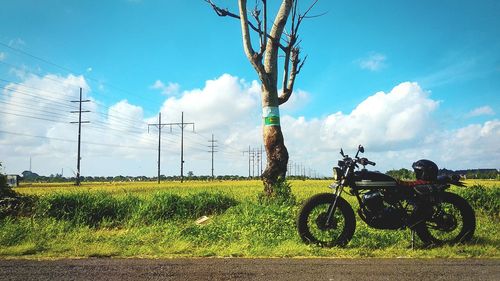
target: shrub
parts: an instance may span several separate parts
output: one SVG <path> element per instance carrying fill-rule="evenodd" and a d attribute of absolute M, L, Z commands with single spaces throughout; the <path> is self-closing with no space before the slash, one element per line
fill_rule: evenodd
<path fill-rule="evenodd" d="M 230 207 L 237 204 L 236 200 L 221 193 L 212 193 L 204 192 L 190 195 L 185 197 L 165 192 L 161 192 L 150 198 L 142 199 L 132 195 L 120 197 L 115 197 L 110 194 L 102 192 L 95 193 L 87 192 L 78 192 L 76 193 L 57 193 L 39 198 L 35 208 L 34 215 L 38 217 L 69 221 L 74 224 L 95 227 L 104 225 L 109 226 L 118 226 L 130 222 L 137 224 L 154 224 L 155 222 L 173 219 L 187 219 L 194 218 L 204 215 L 220 214 Z"/>
<path fill-rule="evenodd" d="M 474 185 L 467 188 L 459 189 L 458 194 L 465 198 L 473 207 L 475 209 L 481 210 L 490 216 L 499 217 L 500 205 L 500 187 L 496 186 L 489 187 L 485 187 L 481 185 Z"/>
<path fill-rule="evenodd" d="M 296 202 L 296 197 L 292 194 L 291 185 L 285 178 L 281 178 L 274 184 L 273 188 L 274 192 L 270 195 L 268 195 L 264 192 L 259 194 L 257 200 L 258 198 L 259 203 L 266 205 L 267 204 L 290 205 L 294 205 Z"/>
<path fill-rule="evenodd" d="M 134 208 L 137 201 L 131 198 L 119 199 L 114 197 L 109 194 L 101 192 L 97 193 L 80 192 L 78 193 L 57 193 L 46 196 L 40 198 L 35 210 L 35 216 L 54 218 L 60 220 L 64 220 L 72 222 L 76 224 L 81 224 L 95 227 L 104 222 L 111 222 L 111 224 L 120 224 L 127 218 L 130 210 Z"/>
<path fill-rule="evenodd" d="M 235 199 L 219 192 L 217 193 L 212 193 L 204 192 L 192 194 L 185 197 L 165 192 L 159 192 L 148 201 L 144 201 L 136 217 L 148 224 L 169 219 L 177 219 L 196 218 L 203 215 L 219 214 L 238 203 Z"/>
<path fill-rule="evenodd" d="M 7 180 L 5 176 L 0 172 L 0 219 L 3 219 L 9 216 L 15 216 L 25 212 L 31 208 L 32 200 L 30 197 L 25 196 L 21 196 L 14 191 L 11 187 L 7 185 Z M 0 169 L 2 166 L 0 162 Z"/>

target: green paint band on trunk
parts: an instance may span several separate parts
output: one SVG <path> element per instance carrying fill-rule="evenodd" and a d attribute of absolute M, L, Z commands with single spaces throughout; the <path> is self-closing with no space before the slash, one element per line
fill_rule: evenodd
<path fill-rule="evenodd" d="M 266 106 L 267 107 L 263 107 L 263 113 L 264 125 L 267 126 L 280 126 L 280 118 L 279 109 L 278 107 L 274 107 Z"/>
<path fill-rule="evenodd" d="M 280 118 L 276 116 L 270 116 L 268 117 L 264 117 L 264 122 L 265 126 L 280 126 Z"/>

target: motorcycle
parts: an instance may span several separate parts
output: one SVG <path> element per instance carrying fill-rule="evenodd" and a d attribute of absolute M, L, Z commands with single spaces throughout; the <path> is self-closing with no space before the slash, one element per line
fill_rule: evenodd
<path fill-rule="evenodd" d="M 305 201 L 299 213 L 297 220 L 298 233 L 305 243 L 314 244 L 324 247 L 344 246 L 352 239 L 356 226 L 356 218 L 352 207 L 341 195 L 345 191 L 356 198 L 359 205 L 357 211 L 358 215 L 368 226 L 378 229 L 400 230 L 409 228 L 427 245 L 453 244 L 470 241 L 474 234 L 476 222 L 474 210 L 466 200 L 456 194 L 446 191 L 451 185 L 464 186 L 458 176 L 437 176 L 438 170 L 437 165 L 428 160 L 420 160 L 412 164 L 418 180 L 412 181 L 400 181 L 388 175 L 366 169 L 367 165 L 375 166 L 377 164 L 365 158 L 360 158 L 358 153 L 364 153 L 364 148 L 360 144 L 354 158 L 348 157 L 341 148 L 340 153 L 343 159 L 338 162 L 338 167 L 333 167 L 333 178 L 335 182 L 330 185 L 334 193 L 323 193 L 317 194 Z M 359 164 L 364 168 L 359 170 Z"/>

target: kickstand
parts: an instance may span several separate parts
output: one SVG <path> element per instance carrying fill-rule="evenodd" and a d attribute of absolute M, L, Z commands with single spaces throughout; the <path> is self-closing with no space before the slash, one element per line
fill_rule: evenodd
<path fill-rule="evenodd" d="M 414 240 L 415 236 L 415 232 L 412 228 L 411 231 L 411 249 L 414 250 L 415 242 L 415 238 Z"/>

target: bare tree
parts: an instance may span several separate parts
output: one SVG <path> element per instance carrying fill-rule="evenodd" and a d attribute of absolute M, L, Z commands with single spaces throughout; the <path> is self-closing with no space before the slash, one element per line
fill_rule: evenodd
<path fill-rule="evenodd" d="M 268 27 L 267 0 L 257 0 L 254 10 L 247 11 L 247 0 L 238 0 L 239 12 L 235 13 L 217 6 L 212 0 L 204 0 L 211 5 L 218 16 L 235 18 L 240 20 L 243 43 L 243 48 L 248 59 L 258 75 L 261 82 L 263 117 L 264 124 L 263 129 L 263 139 L 267 157 L 267 166 L 262 175 L 265 193 L 269 196 L 273 196 L 275 183 L 284 179 L 286 174 L 289 155 L 285 146 L 280 124 L 279 106 L 287 102 L 292 94 L 295 80 L 306 60 L 300 58 L 300 41 L 298 37 L 298 30 L 303 20 L 318 0 L 313 1 L 307 10 L 300 15 L 298 11 L 298 0 L 282 0 L 274 20 L 269 31 Z M 278 59 L 281 53 L 284 59 L 283 64 L 282 91 L 278 95 Z M 250 30 L 254 31 L 259 41 L 259 50 L 254 49 L 251 38 Z M 291 21 L 286 24 L 291 15 Z M 249 15 L 254 21 L 249 20 Z"/>

